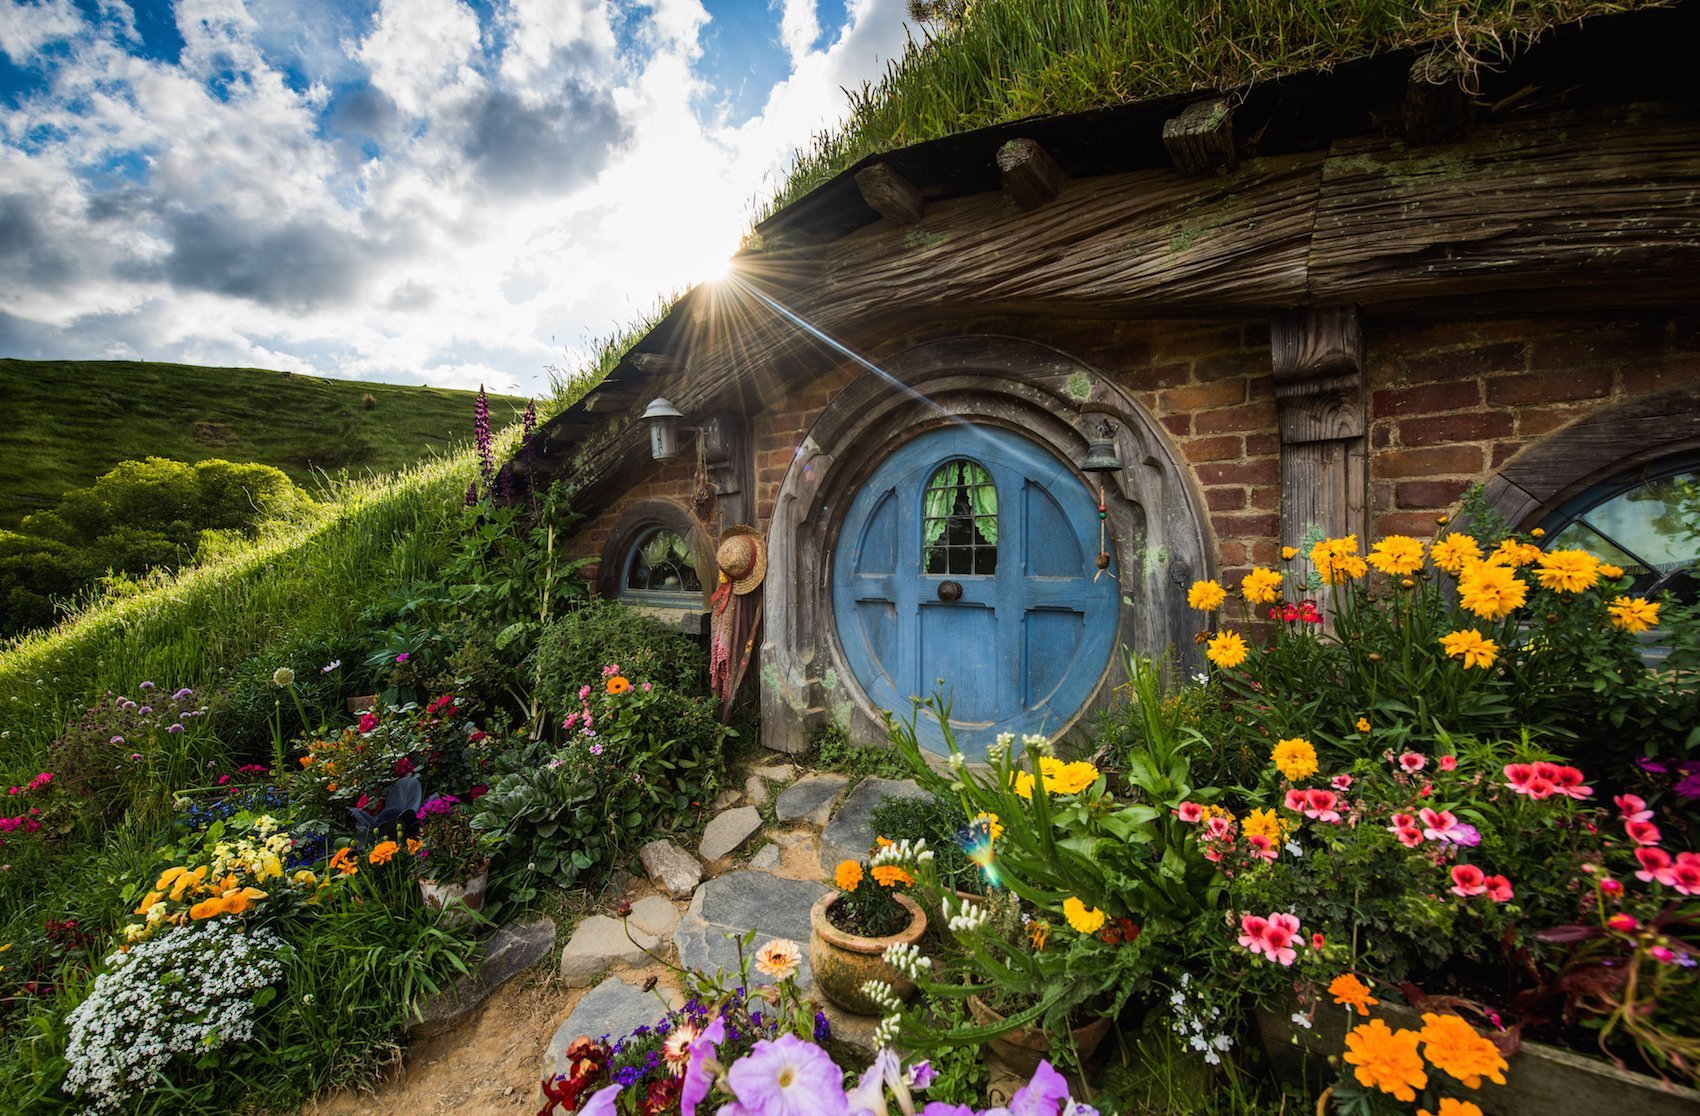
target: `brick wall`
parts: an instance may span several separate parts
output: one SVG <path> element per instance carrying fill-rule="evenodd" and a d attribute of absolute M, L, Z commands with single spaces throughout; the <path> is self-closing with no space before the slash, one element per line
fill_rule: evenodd
<path fill-rule="evenodd" d="M 1366 379 L 1370 394 L 1370 495 L 1373 533 L 1429 534 L 1438 515 L 1452 513 L 1467 486 L 1484 480 L 1526 446 L 1603 405 L 1687 384 L 1700 392 L 1700 323 L 1689 321 L 1504 321 L 1416 327 L 1366 324 Z"/>

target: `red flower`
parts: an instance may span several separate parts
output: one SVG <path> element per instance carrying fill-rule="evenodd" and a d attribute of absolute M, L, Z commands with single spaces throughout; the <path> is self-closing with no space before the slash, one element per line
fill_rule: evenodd
<path fill-rule="evenodd" d="M 393 767 L 393 771 L 396 777 L 400 777 L 411 774 L 416 770 L 410 758 L 404 756 L 396 761 Z"/>
<path fill-rule="evenodd" d="M 467 801 L 475 801 L 488 793 L 488 787 L 484 785 L 475 785 L 467 791 Z"/>
<path fill-rule="evenodd" d="M 1642 821 L 1630 821 L 1625 823 L 1625 830 L 1630 839 L 1642 846 L 1654 846 L 1659 844 L 1661 839 L 1661 832 L 1654 823 Z"/>
<path fill-rule="evenodd" d="M 1669 853 L 1657 847 L 1643 847 L 1635 849 L 1635 854 L 1642 867 L 1636 874 L 1637 878 L 1645 882 L 1656 882 L 1669 886 L 1675 883 L 1674 863 Z"/>
<path fill-rule="evenodd" d="M 1653 811 L 1647 808 L 1645 801 L 1638 796 L 1626 794 L 1614 797 L 1614 802 L 1619 808 L 1625 821 L 1645 822 L 1651 820 L 1653 816 Z"/>
<path fill-rule="evenodd" d="M 1176 815 L 1183 823 L 1194 824 L 1202 820 L 1204 816 L 1204 810 L 1200 804 L 1193 802 L 1184 802 L 1175 809 Z"/>
<path fill-rule="evenodd" d="M 1607 920 L 1607 924 L 1611 929 L 1626 933 L 1632 933 L 1639 929 L 1639 923 L 1634 917 L 1626 913 L 1620 912 L 1613 915 Z"/>
<path fill-rule="evenodd" d="M 1513 897 L 1513 890 L 1509 879 L 1502 875 L 1494 875 L 1486 878 L 1485 883 L 1488 897 L 1495 902 L 1509 902 Z"/>
<path fill-rule="evenodd" d="M 1472 865 L 1455 865 L 1451 870 L 1451 877 L 1455 883 L 1449 890 L 1461 897 L 1467 898 L 1482 894 L 1488 890 L 1486 877 L 1480 869 Z"/>
<path fill-rule="evenodd" d="M 366 712 L 361 718 L 358 724 L 358 731 L 363 734 L 369 733 L 375 729 L 379 723 L 379 719 L 373 712 Z"/>
<path fill-rule="evenodd" d="M 1457 766 L 1457 760 L 1455 756 L 1449 755 L 1445 755 L 1438 758 L 1438 763 L 1440 770 L 1449 772 L 1455 770 Z"/>

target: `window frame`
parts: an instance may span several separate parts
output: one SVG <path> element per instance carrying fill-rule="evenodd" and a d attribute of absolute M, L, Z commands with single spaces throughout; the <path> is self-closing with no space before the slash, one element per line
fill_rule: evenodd
<path fill-rule="evenodd" d="M 627 508 L 610 530 L 602 550 L 597 579 L 597 594 L 604 599 L 617 599 L 634 606 L 666 610 L 700 612 L 707 607 L 717 569 L 707 532 L 696 518 L 682 506 L 666 500 L 648 500 Z M 670 530 L 684 540 L 702 590 L 677 591 L 627 589 L 626 582 L 638 548 L 649 535 L 656 530 Z"/>

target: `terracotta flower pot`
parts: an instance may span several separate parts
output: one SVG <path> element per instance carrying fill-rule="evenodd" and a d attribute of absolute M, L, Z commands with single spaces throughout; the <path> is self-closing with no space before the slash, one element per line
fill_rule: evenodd
<path fill-rule="evenodd" d="M 376 693 L 347 697 L 344 702 L 350 714 L 358 714 L 376 708 L 378 698 Z"/>
<path fill-rule="evenodd" d="M 1031 1077 L 1041 1061 L 1051 1057 L 1052 1047 L 1049 1037 L 1041 1030 L 1030 1027 L 1017 1027 L 989 1040 L 990 1046 L 1010 1068 L 1023 1077 Z M 1071 1037 L 1082 1063 L 1088 1061 L 1108 1032 L 1111 1021 L 1108 1017 L 1101 1017 L 1071 1030 Z M 970 996 L 967 1003 L 971 1015 L 980 1025 L 1001 1022 L 1005 1017 L 976 996 Z"/>
<path fill-rule="evenodd" d="M 440 919 L 444 924 L 455 926 L 471 923 L 483 905 L 486 889 L 488 870 L 487 866 L 464 882 L 458 883 L 444 883 L 422 878 L 418 881 L 423 899 L 428 908 L 443 912 Z"/>
<path fill-rule="evenodd" d="M 876 938 L 859 936 L 838 929 L 828 920 L 827 911 L 841 896 L 835 890 L 821 897 L 811 910 L 810 962 L 814 978 L 826 1000 L 847 1011 L 862 1015 L 879 1015 L 882 1009 L 861 992 L 863 982 L 874 979 L 888 982 L 898 997 L 907 1001 L 917 993 L 917 987 L 886 963 L 881 955 L 892 944 L 917 944 L 927 928 L 927 916 L 920 906 L 907 896 L 899 894 L 892 896 L 910 912 L 910 924 L 897 934 Z"/>

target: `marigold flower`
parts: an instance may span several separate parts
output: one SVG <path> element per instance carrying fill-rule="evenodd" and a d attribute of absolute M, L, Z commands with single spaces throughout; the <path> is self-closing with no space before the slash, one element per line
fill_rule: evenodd
<path fill-rule="evenodd" d="M 1576 593 L 1592 588 L 1599 580 L 1600 559 L 1585 551 L 1574 549 L 1559 549 L 1543 552 L 1537 560 L 1538 568 L 1536 575 L 1544 587 L 1555 592 Z"/>
<path fill-rule="evenodd" d="M 1354 1066 L 1354 1074 L 1360 1085 L 1381 1090 L 1406 1103 L 1415 1102 L 1417 1090 L 1427 1088 L 1428 1079 L 1418 1047 L 1418 1032 L 1404 1029 L 1392 1031 L 1383 1020 L 1375 1019 L 1354 1028 L 1347 1034 L 1344 1061 Z"/>
<path fill-rule="evenodd" d="M 1372 731 L 1372 726 L 1370 721 L 1365 717 L 1360 716 L 1356 722 L 1356 729 L 1361 733 L 1368 733 Z"/>
<path fill-rule="evenodd" d="M 1357 536 L 1353 534 L 1342 538 L 1326 539 L 1313 546 L 1309 555 L 1311 563 L 1326 584 L 1335 584 L 1363 577 L 1368 569 L 1367 563 L 1357 555 L 1358 547 Z"/>
<path fill-rule="evenodd" d="M 779 938 L 771 940 L 762 946 L 755 955 L 755 965 L 758 970 L 776 980 L 785 980 L 795 975 L 798 970 L 801 956 L 800 948 L 797 943 L 788 939 Z"/>
<path fill-rule="evenodd" d="M 1457 574 L 1467 566 L 1482 559 L 1482 550 L 1474 538 L 1466 534 L 1449 534 L 1435 541 L 1430 551 L 1430 557 L 1436 567 L 1448 573 Z"/>
<path fill-rule="evenodd" d="M 1302 738 L 1281 739 L 1274 748 L 1271 758 L 1274 765 L 1285 778 L 1295 782 L 1316 773 L 1319 769 L 1316 750 L 1309 740 Z"/>
<path fill-rule="evenodd" d="M 1658 624 L 1659 603 L 1647 601 L 1644 597 L 1618 596 L 1608 606 L 1611 623 L 1619 629 L 1633 634 L 1643 632 Z"/>
<path fill-rule="evenodd" d="M 387 840 L 377 843 L 368 855 L 368 862 L 374 865 L 385 865 L 401 848 L 395 840 Z"/>
<path fill-rule="evenodd" d="M 409 855 L 417 856 L 423 846 L 423 841 L 416 838 L 406 838 L 406 850 Z"/>
<path fill-rule="evenodd" d="M 1616 580 L 1624 576 L 1624 571 L 1621 567 L 1614 564 L 1606 563 L 1602 563 L 1599 568 L 1599 573 L 1601 578 L 1607 580 Z"/>
<path fill-rule="evenodd" d="M 1423 1013 L 1424 1026 L 1419 1034 L 1426 1057 L 1431 1064 L 1458 1080 L 1471 1090 L 1480 1088 L 1484 1076 L 1500 1086 L 1506 1083 L 1504 1072 L 1508 1064 L 1493 1043 L 1480 1034 L 1458 1015 L 1450 1014 Z"/>
<path fill-rule="evenodd" d="M 343 875 L 350 875 L 357 874 L 358 870 L 354 850 L 348 846 L 336 850 L 329 860 L 328 869 Z"/>
<path fill-rule="evenodd" d="M 1410 536 L 1394 534 L 1386 536 L 1374 544 L 1368 556 L 1368 563 L 1382 573 L 1393 576 L 1409 576 L 1422 570 L 1425 548 L 1422 541 Z"/>
<path fill-rule="evenodd" d="M 876 882 L 881 886 L 888 888 L 892 888 L 900 885 L 907 886 L 915 883 L 915 878 L 903 868 L 896 865 L 880 865 L 872 868 L 871 873 Z"/>
<path fill-rule="evenodd" d="M 847 892 L 853 892 L 861 883 L 864 875 L 861 865 L 855 861 L 846 859 L 840 862 L 837 866 L 835 872 L 835 884 L 840 891 Z"/>
<path fill-rule="evenodd" d="M 1027 930 L 1031 946 L 1037 952 L 1043 950 L 1051 929 L 1049 922 L 1042 919 L 1034 919 L 1029 925 Z"/>
<path fill-rule="evenodd" d="M 1283 578 L 1280 572 L 1263 567 L 1256 567 L 1241 579 L 1241 593 L 1248 602 L 1255 604 L 1264 604 L 1273 602 L 1278 598 Z"/>
<path fill-rule="evenodd" d="M 609 695 L 620 695 L 632 689 L 630 680 L 620 674 L 607 678 L 605 685 L 606 691 Z"/>
<path fill-rule="evenodd" d="M 970 821 L 970 826 L 983 825 L 989 837 L 993 840 L 1000 838 L 1006 829 L 1000 822 L 998 815 L 988 812 L 982 812 L 975 815 Z"/>
<path fill-rule="evenodd" d="M 1291 546 L 1283 546 L 1281 550 L 1281 556 L 1284 561 L 1292 561 L 1299 553 L 1298 548 Z"/>
<path fill-rule="evenodd" d="M 1495 661 L 1499 649 L 1496 642 L 1482 636 L 1478 629 L 1455 630 L 1440 639 L 1447 656 L 1462 659 L 1466 669 L 1491 667 Z"/>
<path fill-rule="evenodd" d="M 1335 1002 L 1345 1006 L 1359 1014 L 1367 1016 L 1369 1007 L 1379 1004 L 1379 1000 L 1371 995 L 1371 989 L 1352 973 L 1345 973 L 1334 978 L 1328 989 Z"/>
<path fill-rule="evenodd" d="M 1096 933 L 1106 922 L 1106 913 L 1095 907 L 1089 908 L 1077 897 L 1071 896 L 1063 902 L 1063 913 L 1070 926 L 1077 932 L 1083 935 Z"/>
<path fill-rule="evenodd" d="M 1201 611 L 1215 611 L 1225 602 L 1227 594 L 1224 588 L 1214 579 L 1195 581 L 1189 589 L 1187 597 L 1189 607 Z"/>
<path fill-rule="evenodd" d="M 1482 1110 L 1474 1102 L 1449 1098 L 1440 1098 L 1438 1110 L 1432 1113 L 1426 1109 L 1418 1109 L 1418 1116 L 1484 1116 Z"/>
<path fill-rule="evenodd" d="M 1233 669 L 1243 663 L 1249 655 L 1249 646 L 1239 633 L 1230 630 L 1221 632 L 1209 641 L 1205 655 L 1213 664 L 1222 669 Z"/>
<path fill-rule="evenodd" d="M 1511 568 L 1479 561 L 1469 566 L 1460 574 L 1458 586 L 1460 603 L 1471 612 L 1485 620 L 1500 620 L 1527 601 L 1527 585 L 1517 577 Z"/>

